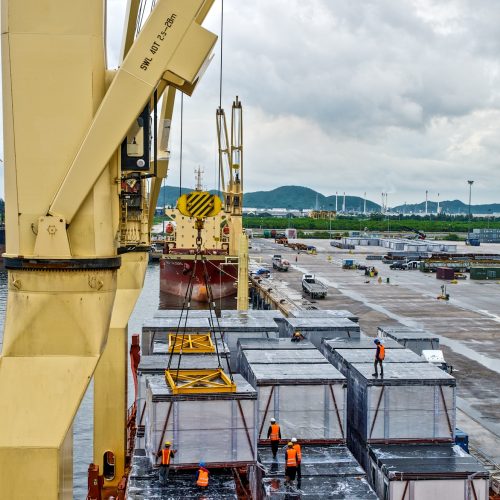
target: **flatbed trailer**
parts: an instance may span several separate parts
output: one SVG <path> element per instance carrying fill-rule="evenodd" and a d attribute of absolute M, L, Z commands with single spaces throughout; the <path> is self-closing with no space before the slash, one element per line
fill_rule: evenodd
<path fill-rule="evenodd" d="M 312 299 L 326 298 L 328 290 L 326 285 L 320 281 L 316 280 L 315 275 L 311 274 L 304 274 L 302 280 L 302 288 L 304 292 L 311 296 Z"/>

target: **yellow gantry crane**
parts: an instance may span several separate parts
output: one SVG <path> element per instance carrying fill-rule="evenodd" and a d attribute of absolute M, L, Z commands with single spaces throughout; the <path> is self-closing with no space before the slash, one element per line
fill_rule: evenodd
<path fill-rule="evenodd" d="M 3 97 L 7 249 L 4 260 L 8 273 L 8 299 L 0 371 L 0 497 L 12 499 L 72 499 L 72 423 L 90 381 L 94 376 L 94 461 L 105 473 L 105 487 L 116 487 L 125 470 L 127 401 L 127 322 L 143 285 L 151 225 L 160 187 L 168 168 L 168 136 L 176 89 L 191 95 L 203 73 L 217 37 L 201 26 L 214 0 L 158 0 L 145 23 L 137 30 L 140 0 L 128 0 L 121 64 L 116 72 L 106 68 L 105 43 L 106 0 L 1 0 Z"/>

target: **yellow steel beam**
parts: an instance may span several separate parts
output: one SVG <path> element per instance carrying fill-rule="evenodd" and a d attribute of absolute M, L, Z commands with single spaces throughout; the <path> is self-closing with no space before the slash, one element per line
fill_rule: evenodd
<path fill-rule="evenodd" d="M 241 233 L 239 237 L 238 267 L 238 278 L 237 301 L 237 310 L 247 310 L 249 302 L 249 281 L 248 279 L 249 273 L 248 237 L 245 233 Z"/>
<path fill-rule="evenodd" d="M 122 42 L 121 54 L 120 61 L 123 61 L 134 42 L 137 27 L 139 8 L 140 4 L 140 0 L 128 0 L 127 4 L 123 37 Z"/>
<path fill-rule="evenodd" d="M 182 351 L 183 354 L 194 353 L 215 353 L 215 346 L 212 340 L 210 333 L 206 334 L 187 334 L 169 333 L 168 337 L 169 339 L 168 352 L 178 353 Z"/>
<path fill-rule="evenodd" d="M 159 200 L 159 196 L 162 182 L 168 175 L 168 168 L 170 156 L 169 149 L 169 141 L 170 129 L 174 107 L 176 91 L 175 87 L 169 86 L 163 95 L 162 106 L 159 118 L 158 128 L 157 167 L 157 177 L 153 178 L 151 182 L 149 216 L 149 224 L 152 228 L 155 212 L 158 200 L 163 205 L 163 200 Z"/>
<path fill-rule="evenodd" d="M 236 386 L 220 367 L 219 369 L 178 370 L 172 369 L 165 372 L 166 381 L 170 388 L 173 394 L 202 394 L 209 393 L 236 392 Z"/>
<path fill-rule="evenodd" d="M 154 10 L 139 34 L 112 82 L 100 107 L 48 211 L 51 215 L 63 218 L 67 223 L 71 223 L 72 219 L 113 153 L 125 136 L 129 127 L 143 108 L 166 71 L 185 82 L 191 84 L 196 84 L 200 72 L 218 37 L 199 26 L 196 19 L 205 2 L 201 0 L 159 0 Z"/>

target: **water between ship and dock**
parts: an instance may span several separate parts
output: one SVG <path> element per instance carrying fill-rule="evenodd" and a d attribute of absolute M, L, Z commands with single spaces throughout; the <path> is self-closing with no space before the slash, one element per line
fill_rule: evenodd
<path fill-rule="evenodd" d="M 93 449 L 93 386 L 91 382 L 74 422 L 74 450 L 74 483 L 73 494 L 75 499 L 85 499 L 87 494 L 87 472 L 88 466 L 92 461 Z M 152 317 L 158 309 L 182 309 L 182 298 L 169 296 L 160 292 L 159 287 L 159 263 L 151 263 L 147 268 L 144 286 L 129 323 L 129 341 L 133 333 L 140 333 L 143 322 Z M 3 269 L 0 273 L 0 350 L 3 342 L 3 333 L 7 296 L 7 272 Z M 217 307 L 223 309 L 233 309 L 237 306 L 235 297 L 227 297 L 217 301 Z M 133 384 L 129 375 L 129 405 L 133 399 Z M 203 308 L 205 304 L 194 304 L 194 308 Z"/>

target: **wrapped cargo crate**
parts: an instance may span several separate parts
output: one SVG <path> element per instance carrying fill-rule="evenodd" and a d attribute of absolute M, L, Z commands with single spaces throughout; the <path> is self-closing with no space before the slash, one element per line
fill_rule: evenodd
<path fill-rule="evenodd" d="M 371 483 L 380 497 L 388 500 L 425 499 L 441 499 L 468 500 L 473 498 L 477 500 L 489 500 L 489 473 L 477 460 L 455 445 L 421 445 L 390 445 L 386 446 L 374 445 L 369 446 L 369 466 L 368 475 Z"/>
<path fill-rule="evenodd" d="M 359 317 L 347 310 L 341 310 L 319 309 L 293 309 L 291 313 L 290 317 L 297 318 L 322 318 L 326 317 L 341 318 L 346 318 L 356 323 L 359 321 Z"/>
<path fill-rule="evenodd" d="M 181 332 L 188 333 L 205 333 L 210 331 L 210 324 L 208 319 L 203 317 L 183 318 L 180 322 L 180 318 L 172 317 L 155 317 L 144 322 L 142 327 L 141 344 L 141 355 L 149 355 L 153 353 L 153 347 L 155 342 L 168 344 L 168 337 L 169 333 Z"/>
<path fill-rule="evenodd" d="M 224 339 L 227 344 L 232 355 L 231 362 L 231 370 L 238 371 L 239 369 L 237 357 L 237 343 L 239 339 L 268 338 L 279 338 L 279 329 L 278 325 L 272 318 L 258 317 L 252 317 L 244 318 L 240 317 L 238 318 L 220 318 L 219 323 L 220 330 L 224 335 Z"/>
<path fill-rule="evenodd" d="M 445 372 L 428 363 L 387 363 L 384 367 L 384 378 L 379 378 L 372 376 L 373 368 L 372 364 L 351 364 L 348 389 L 349 395 L 348 422 L 360 443 L 369 443 L 428 442 L 433 441 L 452 442 L 454 438 L 456 415 L 456 403 L 455 394 L 456 380 Z"/>
<path fill-rule="evenodd" d="M 270 417 L 276 418 L 280 424 L 283 439 L 288 439 L 295 435 L 306 441 L 333 442 L 345 442 L 345 404 L 346 396 L 345 377 L 328 363 L 278 364 L 253 363 L 245 369 L 249 382 L 258 390 L 258 439 L 266 439 Z M 301 351 L 305 356 L 309 351 Z"/>
<path fill-rule="evenodd" d="M 338 338 L 356 338 L 360 336 L 360 328 L 358 324 L 346 318 L 287 318 L 285 323 L 286 327 L 286 336 L 291 338 L 295 331 L 299 331 L 309 341 L 319 348 L 323 338 L 331 339 Z"/>
<path fill-rule="evenodd" d="M 234 379 L 237 388 L 236 392 L 183 394 L 173 395 L 163 376 L 152 376 L 147 379 L 145 426 L 145 445 L 146 453 L 152 463 L 156 463 L 156 454 L 167 440 L 172 442 L 172 448 L 177 450 L 174 464 L 185 466 L 195 466 L 201 461 L 207 462 L 207 466 L 224 466 L 231 467 L 256 462 L 256 435 L 257 393 L 240 374 L 235 374 Z"/>
<path fill-rule="evenodd" d="M 439 337 L 434 334 L 417 328 L 413 328 L 397 326 L 379 326 L 378 329 L 381 336 L 385 338 L 389 337 L 398 342 L 405 347 L 411 350 L 420 356 L 423 350 L 439 350 Z"/>
<path fill-rule="evenodd" d="M 341 349 L 366 349 L 371 350 L 375 349 L 374 338 L 365 336 L 363 333 L 357 338 L 323 339 L 320 350 L 328 358 L 330 352 L 334 349 L 340 348 Z M 383 338 L 382 342 L 386 349 L 404 349 L 405 347 L 393 339 L 387 338 Z"/>
<path fill-rule="evenodd" d="M 347 376 L 350 369 L 353 364 L 365 363 L 373 367 L 376 352 L 375 343 L 373 349 L 348 349 L 338 348 L 327 351 L 326 357 L 343 375 Z M 385 352 L 384 366 L 389 363 L 428 363 L 425 359 L 406 348 L 401 348 L 391 349 L 386 347 Z"/>

